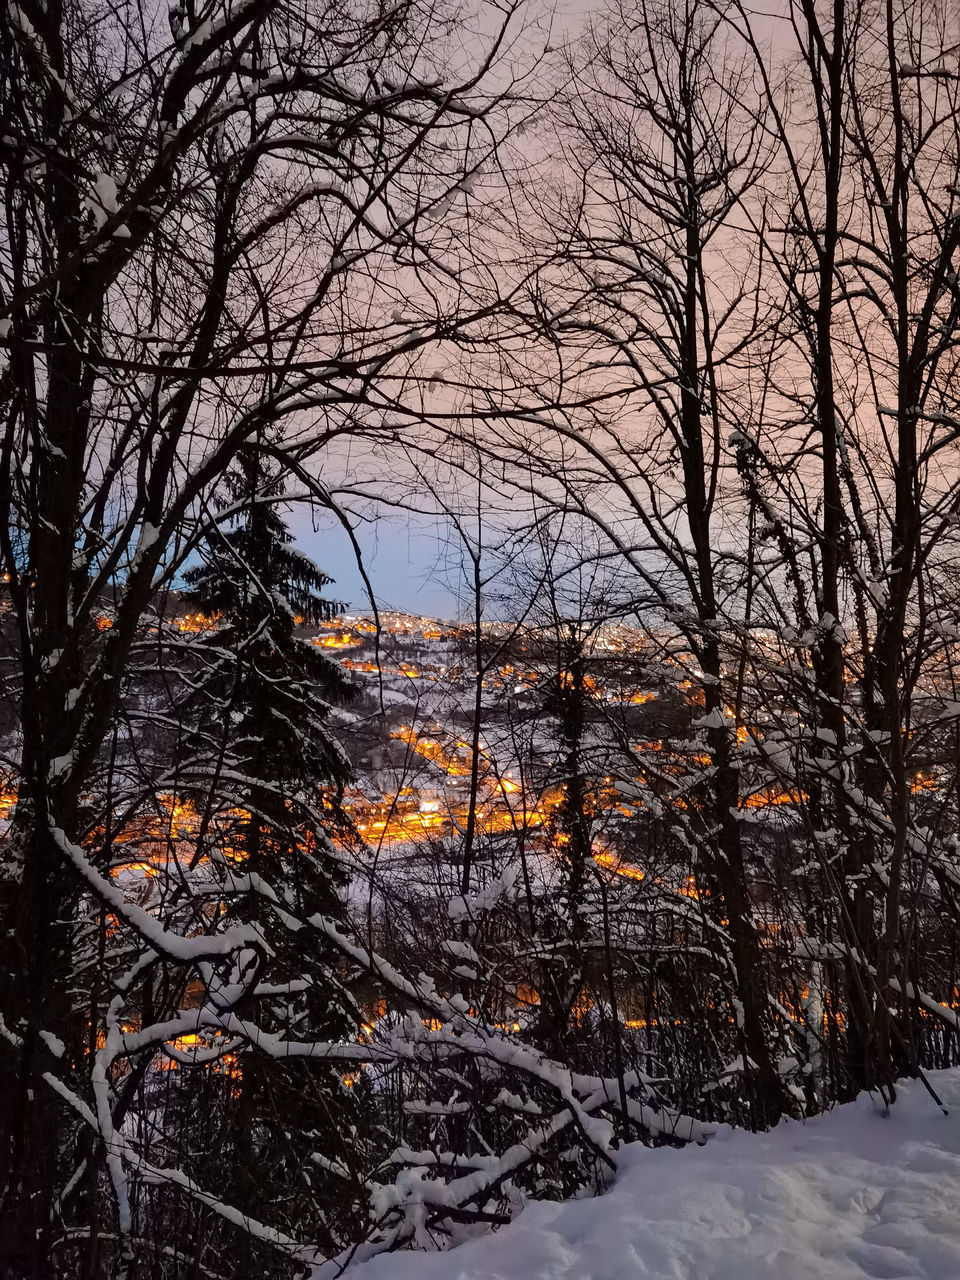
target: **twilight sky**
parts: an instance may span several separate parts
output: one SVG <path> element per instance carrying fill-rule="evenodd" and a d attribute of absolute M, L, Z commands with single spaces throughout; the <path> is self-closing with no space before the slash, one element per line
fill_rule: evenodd
<path fill-rule="evenodd" d="M 432 513 L 419 515 L 386 507 L 380 519 L 355 523 L 355 533 L 379 607 L 444 618 L 463 616 L 458 599 L 463 583 L 454 533 Z M 286 517 L 300 549 L 336 580 L 327 594 L 349 603 L 351 611 L 369 611 L 369 597 L 349 538 L 335 518 L 314 515 L 302 508 L 287 513 Z M 596 0 L 529 0 L 528 15 L 559 54 L 565 42 L 576 43 L 581 24 L 597 6 Z M 776 24 L 771 14 L 771 34 Z"/>
<path fill-rule="evenodd" d="M 456 592 L 456 571 L 445 564 L 444 532 L 433 517 L 394 512 L 385 514 L 379 521 L 358 525 L 356 532 L 363 553 L 364 565 L 381 608 L 402 610 L 434 617 L 455 617 L 459 613 Z M 308 513 L 302 511 L 289 514 L 288 519 L 300 548 L 337 581 L 326 593 L 349 602 L 352 611 L 367 611 L 369 607 L 366 589 L 356 563 L 355 553 L 342 527 L 329 517 L 322 519 L 316 532 Z"/>
<path fill-rule="evenodd" d="M 356 524 L 355 532 L 362 551 L 364 566 L 380 607 L 437 617 L 454 618 L 461 614 L 458 602 L 458 560 L 454 537 L 432 513 L 420 516 L 387 508 L 379 521 Z M 286 514 L 299 548 L 337 581 L 327 594 L 348 601 L 353 611 L 369 610 L 368 595 L 348 536 L 333 518 L 318 518 L 319 530 L 309 512 L 300 510 Z M 542 28 L 544 38 L 558 47 L 566 40 L 576 40 L 578 28 L 593 6 L 592 0 L 531 0 L 527 8 L 528 20 Z"/>

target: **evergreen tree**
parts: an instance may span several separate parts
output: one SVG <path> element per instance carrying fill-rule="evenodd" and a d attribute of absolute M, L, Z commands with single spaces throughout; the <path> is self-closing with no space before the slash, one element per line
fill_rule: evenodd
<path fill-rule="evenodd" d="M 320 595 L 332 580 L 296 548 L 278 508 L 283 482 L 268 473 L 261 450 L 253 446 L 242 454 L 230 487 L 243 510 L 230 529 L 216 532 L 207 544 L 204 562 L 185 575 L 184 604 L 219 623 L 214 637 L 205 637 L 206 671 L 191 701 L 199 712 L 198 732 L 214 737 L 229 723 L 231 761 L 246 775 L 251 819 L 246 841 L 248 856 L 254 856 L 258 825 L 282 828 L 292 815 L 288 809 L 319 783 L 342 785 L 348 774 L 347 761 L 327 728 L 331 701 L 349 696 L 350 688 L 339 666 L 314 645 L 295 634 L 298 623 L 318 623 L 334 616 L 343 606 Z M 306 817 L 297 807 L 295 817 Z"/>
<path fill-rule="evenodd" d="M 261 1025 L 288 1040 L 356 1040 L 362 1017 L 332 949 L 325 949 L 312 930 L 306 955 L 289 923 L 319 913 L 339 919 L 347 876 L 334 844 L 337 834 L 349 839 L 350 826 L 339 799 L 349 766 L 328 725 L 332 706 L 352 692 L 338 664 L 296 631 L 303 622 L 320 623 L 343 607 L 320 594 L 332 580 L 295 548 L 280 511 L 282 481 L 270 472 L 260 446 L 244 451 L 231 482 L 230 505 L 239 508 L 233 520 L 209 539 L 202 563 L 186 575 L 185 606 L 211 621 L 192 645 L 183 715 L 182 790 L 208 817 L 207 839 L 251 877 L 226 907 L 235 917 L 258 925 L 270 950 L 270 987 L 292 982 L 298 990 L 269 996 L 257 1011 Z M 260 1051 L 252 1044 L 237 1059 L 239 1080 L 224 1079 L 222 1093 L 233 1178 L 231 1197 L 238 1207 L 262 1214 L 267 1203 L 293 1236 L 329 1222 L 332 1246 L 351 1198 L 342 1176 L 358 1166 L 357 1105 L 347 1079 L 333 1066 L 300 1058 L 265 1069 Z M 267 1275 L 273 1258 L 253 1253 L 251 1240 L 243 1236 L 237 1265 Z M 335 1176 L 307 1158 L 319 1147 L 327 1151 Z"/>

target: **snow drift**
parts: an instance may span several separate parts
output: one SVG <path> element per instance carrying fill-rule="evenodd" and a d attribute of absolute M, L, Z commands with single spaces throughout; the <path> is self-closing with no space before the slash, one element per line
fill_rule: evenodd
<path fill-rule="evenodd" d="M 617 1180 L 602 1198 L 561 1203 L 531 1203 L 510 1226 L 441 1254 L 406 1253 L 381 1256 L 349 1272 L 359 1280 L 734 1280 L 958 1280 L 960 1276 L 960 1071 L 943 1071 L 929 1076 L 948 1113 L 939 1109 L 919 1082 L 898 1085 L 898 1100 L 889 1112 L 871 1095 L 806 1122 L 785 1121 L 771 1133 L 757 1136 L 723 1129 L 704 1147 L 650 1150 L 634 1143 L 621 1150 Z"/>

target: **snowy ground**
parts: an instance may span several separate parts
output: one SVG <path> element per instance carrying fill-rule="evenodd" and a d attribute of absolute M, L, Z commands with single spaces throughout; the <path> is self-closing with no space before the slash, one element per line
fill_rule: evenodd
<path fill-rule="evenodd" d="M 722 1131 L 703 1148 L 652 1151 L 633 1144 L 622 1151 L 617 1183 L 602 1198 L 558 1204 L 531 1204 L 510 1227 L 439 1254 L 395 1254 L 378 1258 L 348 1273 L 358 1280 L 624 1280 L 653 1277 L 674 1280 L 914 1280 L 960 1280 L 960 1071 L 933 1073 L 930 1080 L 950 1112 L 945 1117 L 918 1083 L 899 1086 L 897 1103 L 888 1116 L 869 1096 L 806 1123 L 786 1122 L 767 1136 Z"/>

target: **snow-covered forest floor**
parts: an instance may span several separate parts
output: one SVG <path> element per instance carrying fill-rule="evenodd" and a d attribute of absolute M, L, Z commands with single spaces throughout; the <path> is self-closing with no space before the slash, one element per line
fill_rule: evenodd
<path fill-rule="evenodd" d="M 889 1112 L 870 1094 L 806 1122 L 784 1121 L 772 1132 L 757 1136 L 723 1127 L 704 1147 L 652 1150 L 633 1143 L 620 1150 L 616 1182 L 602 1198 L 529 1205 L 512 1225 L 440 1254 L 407 1253 L 380 1257 L 352 1272 L 360 1280 L 730 1280 L 953 1280 L 960 1275 L 960 1071 L 942 1071 L 928 1077 L 948 1112 L 944 1115 L 918 1081 L 897 1085 L 898 1099 Z"/>

